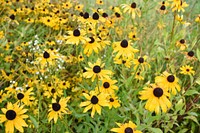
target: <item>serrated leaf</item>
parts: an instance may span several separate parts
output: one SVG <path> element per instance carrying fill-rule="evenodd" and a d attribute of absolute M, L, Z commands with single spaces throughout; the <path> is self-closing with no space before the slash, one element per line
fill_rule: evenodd
<path fill-rule="evenodd" d="M 39 127 L 38 123 L 34 117 L 30 115 L 29 114 L 30 119 L 34 125 L 36 129 L 37 128 Z"/>
<path fill-rule="evenodd" d="M 183 118 L 185 119 L 189 119 L 193 121 L 199 125 L 199 123 L 196 117 L 194 116 L 187 116 Z"/>
<path fill-rule="evenodd" d="M 190 96 L 195 94 L 199 94 L 200 93 L 196 90 L 187 90 L 185 94 L 185 96 Z"/>
<path fill-rule="evenodd" d="M 150 128 L 150 130 L 154 133 L 163 133 L 163 131 L 159 128 Z"/>

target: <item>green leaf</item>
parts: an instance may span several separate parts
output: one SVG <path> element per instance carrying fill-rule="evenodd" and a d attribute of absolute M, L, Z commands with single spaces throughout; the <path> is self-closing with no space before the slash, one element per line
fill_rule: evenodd
<path fill-rule="evenodd" d="M 30 115 L 29 114 L 30 119 L 34 125 L 36 129 L 37 128 L 39 127 L 38 123 L 34 117 Z"/>
<path fill-rule="evenodd" d="M 200 93 L 196 90 L 187 90 L 185 94 L 185 96 L 190 96 L 195 94 L 199 94 Z"/>
<path fill-rule="evenodd" d="M 198 48 L 196 51 L 196 55 L 199 61 L 200 61 L 200 50 Z"/>
<path fill-rule="evenodd" d="M 185 104 L 183 101 L 183 99 L 180 99 L 176 105 L 175 104 L 175 109 L 177 112 L 181 110 Z"/>
<path fill-rule="evenodd" d="M 193 121 L 199 125 L 199 123 L 196 117 L 194 116 L 187 116 L 183 118 L 185 119 L 189 119 Z"/>
<path fill-rule="evenodd" d="M 159 128 L 151 128 L 149 129 L 153 132 L 151 133 L 163 133 L 163 131 Z"/>
<path fill-rule="evenodd" d="M 195 82 L 200 85 L 200 77 L 198 77 Z"/>
<path fill-rule="evenodd" d="M 186 128 L 182 129 L 177 133 L 185 133 L 189 130 Z"/>

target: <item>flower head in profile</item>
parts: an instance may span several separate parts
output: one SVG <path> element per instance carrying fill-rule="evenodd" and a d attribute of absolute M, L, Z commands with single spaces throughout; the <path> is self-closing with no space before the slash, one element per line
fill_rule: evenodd
<path fill-rule="evenodd" d="M 48 109 L 49 113 L 48 115 L 48 119 L 50 122 L 53 118 L 54 122 L 55 123 L 56 123 L 58 119 L 59 118 L 63 118 L 61 117 L 65 114 L 70 114 L 70 112 L 68 108 L 67 107 L 67 102 L 69 101 L 70 97 L 65 97 L 67 98 L 62 98 L 58 101 L 60 102 L 56 102 L 56 100 L 54 99 L 52 99 L 52 104 L 49 105 L 49 111 Z"/>
<path fill-rule="evenodd" d="M 181 89 L 179 84 L 178 82 L 179 80 L 176 76 L 165 71 L 161 76 L 156 76 L 155 79 L 155 83 L 156 83 L 161 86 L 163 86 L 171 91 L 173 95 L 174 93 L 174 95 L 178 92 L 176 91 L 180 92 L 180 88 Z"/>
<path fill-rule="evenodd" d="M 0 114 L 0 123 L 6 122 L 5 123 L 5 132 L 8 133 L 14 133 L 14 129 L 15 127 L 18 131 L 23 132 L 24 132 L 23 126 L 24 127 L 28 127 L 28 126 L 24 120 L 26 118 L 28 118 L 28 115 L 24 114 L 27 112 L 27 109 L 23 109 L 24 106 L 20 106 L 16 104 L 18 103 L 13 104 L 9 102 L 7 104 L 7 108 L 3 108 L 1 109 L 3 113 L 4 114 Z"/>
<path fill-rule="evenodd" d="M 141 17 L 141 12 L 139 8 L 137 8 L 137 5 L 134 1 L 133 3 L 129 5 L 125 4 L 122 4 L 121 6 L 123 10 L 124 13 L 128 13 L 132 15 L 131 16 L 134 20 L 137 14 L 138 17 Z"/>
<path fill-rule="evenodd" d="M 183 66 L 180 68 L 181 72 L 179 73 L 186 75 L 194 75 L 195 71 L 192 69 L 194 68 L 188 65 L 184 65 L 186 66 Z"/>
<path fill-rule="evenodd" d="M 168 108 L 170 108 L 172 104 L 171 103 L 169 99 L 167 98 L 170 97 L 170 94 L 167 89 L 162 87 L 155 84 L 151 84 L 150 86 L 146 87 L 143 88 L 145 89 L 139 92 L 140 96 L 140 99 L 143 100 L 147 100 L 145 107 L 145 109 L 146 109 L 152 112 L 155 111 L 156 114 L 160 113 L 160 106 L 163 112 L 167 112 Z"/>
<path fill-rule="evenodd" d="M 92 64 L 91 62 L 87 63 L 89 64 L 89 69 L 88 67 L 84 68 L 86 69 L 86 72 L 83 73 L 83 77 L 88 78 L 92 78 L 92 82 L 93 82 L 95 78 L 99 78 L 100 80 L 105 78 L 108 79 L 109 79 L 109 77 L 113 74 L 112 71 L 108 70 L 103 70 L 104 65 L 105 65 L 104 63 L 102 64 L 100 59 L 97 59 L 96 63 Z"/>
<path fill-rule="evenodd" d="M 83 93 L 84 97 L 88 100 L 84 102 L 82 102 L 80 103 L 80 107 L 82 107 L 86 106 L 83 112 L 85 113 L 86 112 L 91 109 L 92 109 L 91 116 L 93 118 L 96 111 L 100 116 L 101 114 L 101 107 L 104 106 L 109 106 L 107 99 L 106 100 L 107 94 L 103 93 L 99 93 L 97 90 L 97 89 L 96 87 L 95 91 L 90 91 L 89 94 L 85 93 Z"/>
<path fill-rule="evenodd" d="M 121 133 L 143 133 L 135 128 L 137 128 L 137 127 L 132 121 L 128 121 L 130 122 L 122 124 L 120 123 L 115 123 L 120 127 L 116 128 L 112 128 L 111 130 L 112 132 Z"/>

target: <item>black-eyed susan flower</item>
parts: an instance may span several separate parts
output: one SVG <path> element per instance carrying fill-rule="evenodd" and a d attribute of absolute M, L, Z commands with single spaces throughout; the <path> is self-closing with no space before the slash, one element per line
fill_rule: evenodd
<path fill-rule="evenodd" d="M 191 50 L 187 52 L 184 52 L 185 55 L 188 60 L 197 60 L 197 58 L 195 56 L 195 52 L 192 50 Z"/>
<path fill-rule="evenodd" d="M 144 80 L 144 77 L 142 76 L 142 72 L 144 72 L 139 69 L 137 72 L 132 72 L 133 75 L 135 75 L 135 79 L 142 80 Z"/>
<path fill-rule="evenodd" d="M 141 17 L 141 12 L 139 8 L 137 8 L 137 5 L 134 1 L 131 5 L 123 4 L 121 6 L 123 10 L 124 13 L 128 13 L 132 15 L 131 16 L 134 20 L 137 14 L 138 17 Z"/>
<path fill-rule="evenodd" d="M 17 90 L 16 99 L 18 100 L 17 103 L 23 103 L 28 106 L 32 103 L 30 102 L 33 101 L 35 99 L 33 95 L 34 93 L 33 92 L 33 88 L 32 87 L 27 90 L 26 91 L 22 90 Z"/>
<path fill-rule="evenodd" d="M 161 76 L 156 76 L 155 79 L 155 83 L 156 83 L 160 86 L 164 86 L 165 88 L 170 90 L 170 93 L 171 91 L 174 96 L 177 92 L 178 91 L 179 93 L 181 89 L 179 83 L 178 84 L 179 80 L 176 76 L 165 71 Z"/>
<path fill-rule="evenodd" d="M 83 73 L 83 77 L 88 78 L 92 78 L 92 83 L 96 77 L 97 78 L 101 80 L 105 78 L 107 79 L 112 75 L 112 71 L 108 70 L 103 70 L 104 65 L 105 65 L 104 63 L 102 64 L 100 59 L 97 59 L 96 63 L 92 64 L 90 61 L 88 64 L 90 68 L 85 67 L 87 68 L 85 68 L 87 71 Z"/>
<path fill-rule="evenodd" d="M 132 64 L 132 60 L 134 59 L 130 58 L 123 57 L 121 58 L 114 58 L 114 63 L 116 64 L 120 64 L 118 65 L 123 64 L 127 67 L 130 68 Z"/>
<path fill-rule="evenodd" d="M 94 50 L 95 53 L 98 53 L 101 48 L 101 46 L 99 42 L 98 44 L 99 38 L 92 36 L 94 37 L 89 37 L 90 39 L 90 41 L 86 42 L 88 43 L 85 43 L 83 47 L 84 47 L 84 54 L 87 54 L 85 55 L 90 56 Z"/>
<path fill-rule="evenodd" d="M 135 29 L 128 34 L 129 39 L 134 40 L 135 41 L 140 40 L 137 35 L 137 31 L 136 33 L 137 28 L 133 28 Z"/>
<path fill-rule="evenodd" d="M 97 90 L 97 87 L 95 91 L 90 91 L 90 93 L 89 94 L 85 93 L 83 93 L 84 97 L 88 100 L 84 102 L 82 102 L 80 103 L 80 107 L 82 107 L 86 106 L 83 112 L 85 113 L 86 112 L 91 109 L 92 109 L 91 116 L 93 118 L 96 111 L 100 116 L 101 114 L 101 106 L 109 106 L 107 99 L 106 100 L 107 95 L 103 93 L 99 93 Z"/>
<path fill-rule="evenodd" d="M 65 9 L 69 10 L 72 6 L 72 3 L 68 1 L 64 3 L 62 3 L 62 7 Z"/>
<path fill-rule="evenodd" d="M 182 39 L 176 42 L 176 46 L 180 48 L 180 50 L 185 50 L 187 48 L 187 44 L 185 39 Z"/>
<path fill-rule="evenodd" d="M 134 65 L 134 70 L 137 70 L 135 69 L 140 68 L 142 71 L 148 68 L 150 68 L 150 67 L 149 63 L 146 62 L 147 56 L 146 55 L 144 56 L 139 56 L 138 59 L 133 59 L 133 63 L 135 66 Z"/>
<path fill-rule="evenodd" d="M 53 85 L 50 83 L 48 85 L 44 85 L 44 89 L 43 87 L 44 93 L 42 94 L 48 98 L 52 98 L 57 99 L 55 98 L 59 97 L 63 95 L 63 89 L 62 89 L 57 86 Z"/>
<path fill-rule="evenodd" d="M 105 4 L 104 3 L 103 0 L 96 0 L 96 4 L 101 5 Z"/>
<path fill-rule="evenodd" d="M 185 66 L 181 66 L 180 68 L 181 72 L 179 73 L 186 75 L 194 75 L 195 71 L 194 71 L 192 66 L 186 65 Z"/>
<path fill-rule="evenodd" d="M 115 57 L 118 58 L 122 57 L 120 56 L 130 58 L 134 58 L 134 54 L 140 50 L 134 49 L 131 45 L 131 41 L 128 41 L 125 39 L 119 42 L 114 42 L 113 45 L 113 49 L 114 47 L 113 53 L 117 53 Z"/>
<path fill-rule="evenodd" d="M 114 94 L 115 90 L 118 90 L 118 87 L 114 84 L 117 83 L 117 80 L 107 79 L 103 79 L 102 82 L 102 86 L 100 88 L 100 92 L 102 92 L 106 94 Z"/>
<path fill-rule="evenodd" d="M 85 31 L 77 29 L 76 29 L 72 31 L 68 31 L 69 35 L 70 36 L 64 37 L 67 39 L 66 44 L 74 44 L 79 45 L 77 44 L 83 43 L 83 44 L 87 42 L 85 41 L 90 41 L 90 39 L 89 39 L 85 37 L 84 38 L 85 32 Z"/>
<path fill-rule="evenodd" d="M 109 109 L 113 108 L 112 107 L 116 108 L 120 107 L 120 101 L 119 101 L 117 96 L 114 95 L 116 94 L 112 94 L 107 97 L 109 106 Z"/>
<path fill-rule="evenodd" d="M 57 123 L 58 118 L 62 119 L 62 116 L 65 114 L 69 114 L 71 113 L 67 107 L 67 102 L 69 101 L 70 97 L 65 97 L 67 98 L 62 98 L 58 101 L 60 102 L 56 102 L 56 100 L 54 99 L 52 99 L 52 104 L 49 105 L 48 115 L 48 119 L 49 123 L 53 118 L 55 124 L 56 123 Z"/>
<path fill-rule="evenodd" d="M 4 123 L 5 121 L 5 132 L 8 133 L 14 133 L 14 128 L 15 128 L 21 132 L 25 132 L 24 131 L 23 127 L 28 127 L 28 126 L 24 120 L 26 118 L 28 118 L 28 115 L 24 114 L 27 112 L 27 109 L 23 109 L 24 106 L 19 106 L 15 103 L 16 104 L 13 104 L 9 102 L 7 104 L 7 108 L 3 108 L 1 109 L 3 113 L 4 114 L 0 114 L 0 123 Z"/>
<path fill-rule="evenodd" d="M 167 112 L 167 109 L 171 107 L 172 104 L 171 103 L 169 99 L 167 98 L 170 97 L 170 94 L 167 89 L 162 87 L 155 84 L 151 84 L 150 86 L 146 87 L 144 87 L 144 90 L 140 91 L 139 94 L 141 95 L 140 98 L 142 100 L 147 100 L 145 107 L 145 109 L 146 109 L 152 112 L 153 112 L 154 110 L 157 115 L 160 111 L 160 106 L 163 112 Z"/>
<path fill-rule="evenodd" d="M 172 2 L 171 7 L 173 12 L 176 11 L 180 12 L 180 11 L 184 12 L 185 11 L 184 7 L 185 8 L 189 6 L 186 2 L 183 2 L 183 0 L 170 0 L 168 1 L 173 1 L 173 4 Z"/>
<path fill-rule="evenodd" d="M 116 128 L 112 128 L 111 130 L 112 132 L 121 133 L 143 133 L 135 128 L 137 128 L 137 127 L 132 121 L 128 121 L 130 122 L 122 124 L 120 123 L 115 123 L 120 127 Z"/>
<path fill-rule="evenodd" d="M 75 10 L 79 11 L 80 12 L 84 11 L 83 10 L 84 5 L 80 4 L 79 4 L 75 6 Z"/>
<path fill-rule="evenodd" d="M 42 52 L 38 58 L 37 56 L 35 63 L 37 64 L 39 64 L 43 67 L 48 65 L 46 64 L 50 65 L 50 66 L 55 64 L 55 59 L 58 58 L 54 51 L 50 49 L 49 50 L 45 50 L 43 53 Z"/>

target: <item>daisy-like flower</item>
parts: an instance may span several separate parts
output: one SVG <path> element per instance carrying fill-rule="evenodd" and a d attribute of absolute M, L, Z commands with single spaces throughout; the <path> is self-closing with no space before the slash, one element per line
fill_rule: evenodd
<path fill-rule="evenodd" d="M 140 50 L 134 49 L 131 45 L 131 41 L 128 41 L 125 39 L 120 42 L 114 42 L 113 45 L 114 49 L 113 53 L 116 53 L 117 51 L 116 58 L 120 58 L 121 56 L 124 57 L 130 58 L 134 58 L 134 54 Z"/>
<path fill-rule="evenodd" d="M 171 7 L 173 12 L 176 11 L 180 12 L 180 11 L 184 12 L 185 11 L 184 8 L 190 6 L 185 2 L 184 2 L 181 0 L 170 0 L 168 1 L 173 1 L 173 4 L 172 2 Z"/>
<path fill-rule="evenodd" d="M 177 45 L 180 49 L 181 50 L 185 50 L 187 47 L 186 40 L 184 39 L 182 39 L 176 42 L 176 47 Z"/>
<path fill-rule="evenodd" d="M 66 44 L 76 44 L 77 45 L 81 43 L 85 44 L 87 42 L 85 41 L 90 41 L 90 39 L 84 37 L 85 33 L 83 30 L 76 29 L 73 31 L 69 31 L 68 34 L 69 32 L 69 36 L 65 37 L 67 39 Z"/>
<path fill-rule="evenodd" d="M 127 58 L 123 57 L 121 58 L 114 58 L 114 63 L 116 64 L 120 64 L 118 65 L 123 64 L 127 67 L 130 68 L 132 64 L 132 58 Z"/>
<path fill-rule="evenodd" d="M 181 89 L 179 84 L 178 82 L 179 80 L 176 76 L 169 73 L 165 71 L 161 76 L 156 76 L 155 79 L 155 83 L 156 83 L 161 86 L 163 86 L 167 89 L 168 89 L 173 93 L 171 94 L 176 95 L 177 91 L 180 92 L 180 88 Z"/>
<path fill-rule="evenodd" d="M 135 74 L 135 79 L 142 80 L 144 80 L 144 77 L 140 74 L 143 72 L 139 69 L 136 73 L 134 72 L 131 74 Z"/>
<path fill-rule="evenodd" d="M 103 3 L 104 5 L 103 0 L 96 0 L 96 4 L 101 5 L 103 5 Z"/>
<path fill-rule="evenodd" d="M 146 54 L 145 56 L 139 56 L 138 59 L 133 59 L 133 62 L 135 66 L 134 65 L 134 70 L 136 70 L 136 69 L 141 67 L 141 69 L 142 71 L 146 69 L 146 68 L 150 68 L 150 65 L 146 62 L 145 61 L 147 58 Z"/>
<path fill-rule="evenodd" d="M 153 112 L 154 110 L 157 115 L 160 111 L 160 106 L 163 112 L 167 112 L 167 109 L 171 107 L 172 104 L 171 103 L 167 97 L 170 97 L 170 94 L 167 89 L 162 87 L 155 84 L 152 84 L 148 87 L 144 87 L 144 90 L 140 91 L 139 94 L 141 95 L 140 98 L 142 100 L 147 100 L 145 107 L 145 109 L 146 109 L 152 112 Z"/>
<path fill-rule="evenodd" d="M 50 65 L 54 65 L 55 63 L 55 59 L 58 58 L 55 53 L 54 51 L 49 49 L 50 50 L 45 50 L 38 58 L 37 56 L 35 63 L 38 64 L 39 64 L 43 67 L 47 65 L 47 64 Z"/>
<path fill-rule="evenodd" d="M 84 54 L 87 54 L 85 55 L 90 56 L 94 50 L 95 53 L 98 53 L 101 48 L 101 46 L 99 42 L 98 44 L 99 38 L 93 37 L 88 37 L 90 38 L 90 41 L 86 42 L 88 43 L 85 43 L 83 47 L 84 47 Z"/>
<path fill-rule="evenodd" d="M 139 8 L 137 8 L 137 5 L 134 1 L 131 5 L 123 4 L 121 6 L 123 10 L 124 13 L 128 13 L 131 14 L 132 18 L 135 19 L 136 15 L 139 17 L 141 17 L 141 12 Z"/>
<path fill-rule="evenodd" d="M 195 71 L 192 69 L 194 68 L 188 65 L 184 65 L 186 66 L 183 66 L 180 68 L 181 72 L 179 73 L 186 75 L 194 75 Z"/>
<path fill-rule="evenodd" d="M 107 99 L 106 100 L 107 95 L 103 93 L 99 93 L 97 90 L 97 87 L 95 91 L 90 91 L 90 93 L 89 94 L 85 93 L 83 93 L 84 97 L 88 100 L 84 102 L 82 102 L 80 103 L 80 107 L 82 107 L 86 106 L 83 112 L 85 113 L 86 112 L 91 109 L 92 109 L 91 116 L 93 118 L 96 111 L 100 116 L 101 114 L 101 106 L 109 106 Z"/>
<path fill-rule="evenodd" d="M 131 39 L 135 41 L 140 40 L 137 36 L 137 32 L 135 31 L 138 29 L 134 28 L 135 29 L 128 34 L 129 39 Z"/>
<path fill-rule="evenodd" d="M 99 59 L 95 62 L 97 63 L 92 64 L 90 61 L 88 64 L 90 68 L 86 68 L 88 67 L 84 68 L 86 69 L 86 72 L 83 73 L 83 77 L 88 78 L 92 78 L 92 83 L 96 77 L 100 79 L 100 80 L 105 79 L 103 78 L 109 79 L 109 77 L 113 74 L 112 71 L 108 70 L 102 70 L 105 64 L 103 64 L 105 63 L 101 64 L 101 60 Z"/>
<path fill-rule="evenodd" d="M 102 92 L 106 94 L 114 94 L 114 91 L 119 89 L 118 88 L 116 85 L 113 84 L 117 83 L 117 80 L 107 79 L 103 79 L 102 82 L 102 86 L 100 88 L 100 92 Z"/>
<path fill-rule="evenodd" d="M 137 127 L 132 121 L 128 121 L 130 122 L 122 124 L 120 123 L 115 123 L 120 127 L 116 128 L 112 128 L 111 130 L 112 132 L 121 133 L 143 133 L 135 128 L 137 128 Z"/>
<path fill-rule="evenodd" d="M 54 122 L 55 123 L 56 123 L 58 119 L 58 118 L 62 119 L 62 116 L 65 114 L 69 114 L 71 113 L 67 107 L 67 102 L 69 101 L 70 97 L 65 97 L 67 98 L 62 98 L 58 101 L 60 102 L 56 102 L 56 100 L 54 99 L 52 99 L 52 104 L 49 105 L 49 109 L 48 112 L 49 110 L 48 119 L 49 123 L 53 118 Z"/>
<path fill-rule="evenodd" d="M 8 133 L 14 133 L 14 128 L 15 128 L 21 132 L 25 132 L 24 131 L 23 127 L 28 127 L 28 126 L 24 120 L 24 119 L 29 117 L 23 113 L 27 112 L 27 109 L 23 109 L 24 106 L 20 106 L 20 107 L 16 104 L 18 103 L 13 104 L 9 102 L 7 104 L 7 108 L 3 108 L 1 109 L 3 113 L 4 114 L 0 114 L 0 123 L 6 122 L 5 123 L 5 132 Z"/>
<path fill-rule="evenodd" d="M 112 107 L 116 108 L 120 107 L 120 104 L 117 96 L 114 95 L 116 94 L 112 94 L 113 95 L 109 95 L 107 98 L 109 102 L 108 101 L 109 105 L 109 109 L 113 108 Z"/>
<path fill-rule="evenodd" d="M 166 1 L 162 1 L 160 5 L 161 5 L 159 9 L 160 14 L 165 14 L 169 11 L 166 10 L 167 6 L 169 6 L 169 3 Z"/>
<path fill-rule="evenodd" d="M 31 100 L 32 101 L 35 99 L 33 95 L 35 93 L 32 92 L 33 90 L 32 86 L 31 88 L 30 88 L 26 91 L 25 92 L 21 90 L 18 90 L 18 92 L 16 96 L 18 100 L 17 103 L 21 102 L 24 103 L 24 104 L 29 106 L 31 104 Z"/>
<path fill-rule="evenodd" d="M 187 59 L 190 60 L 197 60 L 197 57 L 196 59 L 195 54 L 193 50 L 183 53 L 185 54 Z"/>

